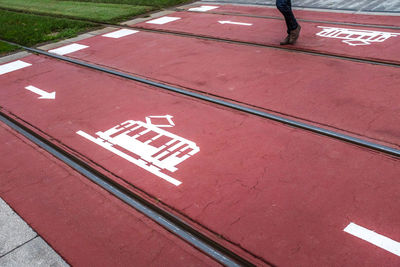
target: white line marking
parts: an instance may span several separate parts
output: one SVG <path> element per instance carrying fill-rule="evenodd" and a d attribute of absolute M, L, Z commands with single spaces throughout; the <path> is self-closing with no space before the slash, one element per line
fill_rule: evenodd
<path fill-rule="evenodd" d="M 221 24 L 229 24 L 238 25 L 247 26 L 251 26 L 254 24 L 248 23 L 237 22 L 227 21 L 217 21 Z"/>
<path fill-rule="evenodd" d="M 118 38 L 124 37 L 135 33 L 139 32 L 139 31 L 127 29 L 121 29 L 119 30 L 102 35 L 104 37 L 113 38 L 117 39 Z"/>
<path fill-rule="evenodd" d="M 145 22 L 147 23 L 154 24 L 159 24 L 159 25 L 168 23 L 174 21 L 181 19 L 182 18 L 176 17 L 170 17 L 167 16 L 163 17 L 149 21 Z"/>
<path fill-rule="evenodd" d="M 24 88 L 30 91 L 39 95 L 40 95 L 39 99 L 55 99 L 56 97 L 56 92 L 49 93 L 45 91 L 30 85 Z"/>
<path fill-rule="evenodd" d="M 194 8 L 190 8 L 189 11 L 205 12 L 215 9 L 219 8 L 219 6 L 212 6 L 202 5 L 202 6 Z"/>
<path fill-rule="evenodd" d="M 65 55 L 74 52 L 87 48 L 89 46 L 78 44 L 71 44 L 55 49 L 49 50 L 50 53 L 54 53 L 60 55 Z"/>
<path fill-rule="evenodd" d="M 389 238 L 379 234 L 353 223 L 350 223 L 343 231 L 355 236 L 377 246 L 398 256 L 400 256 L 400 243 Z"/>
<path fill-rule="evenodd" d="M 27 63 L 23 61 L 18 60 L 16 61 L 2 65 L 0 67 L 0 75 L 1 75 L 18 70 L 32 65 L 32 64 Z"/>

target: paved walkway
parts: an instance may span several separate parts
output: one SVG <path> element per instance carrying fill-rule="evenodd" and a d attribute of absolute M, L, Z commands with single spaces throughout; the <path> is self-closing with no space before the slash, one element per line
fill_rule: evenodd
<path fill-rule="evenodd" d="M 396 0 L 292 0 L 292 4 L 294 7 L 309 8 L 328 9 L 347 10 L 356 11 L 379 12 L 400 12 L 400 1 Z M 265 5 L 274 5 L 276 0 L 210 0 L 204 0 L 201 2 L 209 2 L 232 3 L 248 4 Z"/>
<path fill-rule="evenodd" d="M 5 267 L 19 267 L 50 266 L 54 267 L 63 266 L 68 266 L 60 256 L 31 228 L 0 198 L 0 266 Z"/>
<path fill-rule="evenodd" d="M 0 198 L 0 266 L 68 266 L 56 252 L 33 230 Z M 400 3 L 398 0 L 394 1 L 370 0 L 350 0 L 346 1 L 342 0 L 293 0 L 294 7 L 302 7 L 336 9 L 359 11 L 388 12 L 400 12 Z M 275 0 L 219 0 L 218 2 L 227 3 L 239 3 L 268 5 L 274 5 Z M 203 2 L 216 2 L 211 0 L 203 0 Z"/>

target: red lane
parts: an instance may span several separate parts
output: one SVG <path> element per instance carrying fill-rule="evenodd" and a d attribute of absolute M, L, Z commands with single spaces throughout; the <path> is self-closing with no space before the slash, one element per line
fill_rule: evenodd
<path fill-rule="evenodd" d="M 355 134 L 384 142 L 389 146 L 400 146 L 400 93 L 397 86 L 400 82 L 399 68 L 374 65 L 275 50 L 209 41 L 145 32 L 139 32 L 134 34 L 117 39 L 98 36 L 78 42 L 89 47 L 67 55 L 71 57 L 120 70 L 125 72 L 216 95 L 290 116 L 296 120 L 300 119 L 318 124 L 323 127 L 329 127 L 336 131 L 340 129 L 349 134 Z"/>
<path fill-rule="evenodd" d="M 332 10 L 323 11 L 301 10 L 294 9 L 293 11 L 297 19 L 313 20 L 329 22 L 339 22 L 363 24 L 387 26 L 395 26 L 400 27 L 400 16 L 379 15 L 373 14 L 375 15 L 348 13 L 339 13 Z M 187 10 L 193 8 L 198 8 L 202 6 L 212 6 L 217 8 L 207 11 L 209 13 L 227 13 L 244 15 L 267 16 L 271 16 L 279 18 L 282 18 L 281 13 L 274 7 L 247 6 L 239 5 L 228 5 L 206 4 L 196 5 L 186 8 Z"/>
<path fill-rule="evenodd" d="M 301 22 L 302 28 L 301 36 L 295 46 L 286 46 L 294 49 L 324 53 L 342 56 L 396 63 L 400 63 L 400 30 L 383 30 L 378 28 L 352 27 L 321 23 Z M 141 28 L 193 34 L 198 35 L 267 45 L 278 46 L 280 41 L 286 36 L 286 27 L 284 22 L 280 20 L 226 15 L 212 14 L 193 12 L 178 12 L 167 15 L 169 17 L 178 17 L 181 19 L 164 24 L 151 24 L 146 22 L 130 25 Z M 233 22 L 236 23 L 244 23 L 251 24 L 250 26 L 229 24 Z M 363 42 L 356 39 L 364 35 L 368 37 L 362 37 Z"/>
<path fill-rule="evenodd" d="M 153 196 L 176 211 L 178 216 L 192 220 L 232 242 L 230 247 L 240 254 L 244 254 L 240 247 L 277 265 L 302 265 L 395 266 L 399 260 L 397 256 L 350 235 L 342 231 L 349 223 L 353 222 L 396 240 L 400 240 L 400 201 L 398 197 L 400 165 L 399 160 L 361 148 L 263 119 L 168 93 L 130 81 L 38 56 L 31 56 L 23 60 L 34 65 L 1 76 L 0 105 L 9 112 L 47 133 L 52 140 L 68 147 L 87 160 L 97 164 L 109 172 L 118 181 L 124 180 Z M 183 182 L 180 186 L 175 186 L 156 175 L 117 155 L 111 148 L 135 157 L 132 151 L 146 160 L 145 154 L 154 146 L 141 146 L 154 137 L 143 137 L 144 132 L 137 131 L 128 124 L 119 125 L 129 119 L 138 123 L 147 121 L 146 117 L 166 114 L 173 116 L 173 123 L 154 117 L 154 124 L 176 126 L 164 129 L 163 138 L 171 134 L 185 139 L 200 150 L 178 165 L 175 172 L 162 171 Z M 24 89 L 29 84 L 49 92 L 56 91 L 56 100 L 37 99 L 37 95 Z M 78 134 L 80 130 L 93 137 L 100 136 L 108 142 L 104 147 Z M 117 125 L 117 131 L 133 130 L 122 134 L 106 131 Z M 168 138 L 160 143 L 171 145 Z M 134 140 L 142 140 L 133 146 Z M 171 153 L 181 148 L 170 149 Z"/>
<path fill-rule="evenodd" d="M 14 132 L 4 124 L 0 124 L 0 140 L 1 144 L 0 155 L 0 196 L 8 202 L 17 213 L 21 216 L 59 253 L 73 266 L 218 266 L 215 262 L 159 226 L 141 214 L 121 202 L 62 163 Z"/>

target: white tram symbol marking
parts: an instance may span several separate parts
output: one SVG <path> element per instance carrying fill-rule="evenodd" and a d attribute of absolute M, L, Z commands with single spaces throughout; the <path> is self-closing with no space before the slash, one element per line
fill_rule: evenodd
<path fill-rule="evenodd" d="M 174 124 L 172 120 L 173 116 L 166 115 L 164 116 L 152 116 L 146 117 L 146 122 L 129 120 L 122 123 L 106 131 L 96 133 L 97 137 L 94 137 L 82 131 L 78 131 L 77 134 L 93 142 L 136 165 L 177 186 L 183 183 L 165 173 L 166 171 L 173 172 L 178 170 L 176 166 L 200 151 L 200 148 L 193 142 L 162 129 L 159 127 L 173 127 Z M 154 125 L 151 120 L 158 120 L 162 119 L 167 121 L 160 125 Z"/>
<path fill-rule="evenodd" d="M 315 35 L 330 38 L 343 39 L 342 43 L 343 42 L 351 46 L 365 45 L 369 45 L 373 43 L 383 42 L 391 37 L 395 37 L 400 35 L 400 33 L 396 33 L 375 31 L 364 30 L 352 29 L 341 28 L 329 27 L 317 26 L 323 30 Z"/>

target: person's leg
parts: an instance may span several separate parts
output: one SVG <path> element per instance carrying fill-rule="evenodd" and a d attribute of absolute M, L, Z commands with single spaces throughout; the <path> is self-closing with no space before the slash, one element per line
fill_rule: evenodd
<path fill-rule="evenodd" d="M 291 0 L 276 0 L 276 5 L 278 9 L 283 15 L 284 16 L 287 27 L 287 31 L 289 35 L 290 31 L 297 29 L 298 25 L 297 20 L 296 20 L 291 8 Z"/>
<path fill-rule="evenodd" d="M 301 27 L 300 26 L 295 18 L 291 8 L 291 0 L 276 0 L 276 5 L 278 9 L 283 15 L 284 16 L 287 27 L 288 36 L 281 42 L 281 45 L 292 44 L 294 44 L 296 41 L 298 39 Z"/>

